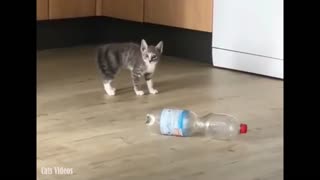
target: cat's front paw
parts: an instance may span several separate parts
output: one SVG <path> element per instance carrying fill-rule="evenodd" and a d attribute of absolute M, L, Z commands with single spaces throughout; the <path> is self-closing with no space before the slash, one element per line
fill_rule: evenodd
<path fill-rule="evenodd" d="M 135 91 L 136 95 L 140 96 L 144 95 L 144 91 L 140 90 L 139 91 Z"/>
<path fill-rule="evenodd" d="M 158 92 L 159 91 L 155 89 L 151 89 L 150 91 L 149 89 L 150 94 L 157 94 Z"/>

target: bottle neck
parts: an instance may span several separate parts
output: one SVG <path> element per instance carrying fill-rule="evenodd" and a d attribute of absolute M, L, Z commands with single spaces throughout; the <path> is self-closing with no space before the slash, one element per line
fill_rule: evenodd
<path fill-rule="evenodd" d="M 206 120 L 201 118 L 197 121 L 196 121 L 195 125 L 197 129 L 202 129 L 206 127 L 205 123 L 206 125 Z"/>
<path fill-rule="evenodd" d="M 210 113 L 204 116 L 200 117 L 196 123 L 197 128 L 201 129 L 206 127 L 206 124 L 208 120 L 208 117 L 209 119 L 211 115 L 212 117 L 212 113 Z"/>

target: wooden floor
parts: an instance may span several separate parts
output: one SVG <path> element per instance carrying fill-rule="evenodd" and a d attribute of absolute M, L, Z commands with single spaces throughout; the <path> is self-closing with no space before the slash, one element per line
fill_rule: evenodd
<path fill-rule="evenodd" d="M 39 180 L 63 179 L 78 180 L 172 180 L 176 179 L 187 180 L 283 180 L 283 81 L 237 72 L 212 68 L 213 67 L 172 57 L 165 57 L 159 66 L 154 81 L 159 94 L 155 95 L 136 96 L 132 90 L 129 72 L 123 71 L 115 81 L 115 86 L 118 90 L 116 96 L 110 97 L 105 95 L 101 81 L 94 62 L 94 47 L 78 47 L 67 49 L 61 49 L 38 52 L 37 69 L 37 176 Z M 151 110 L 165 107 L 184 108 L 192 110 L 201 115 L 211 112 L 220 112 L 234 115 L 247 124 L 249 128 L 248 134 L 244 135 L 233 141 L 225 142 L 203 137 L 184 138 L 150 135 L 145 128 L 145 114 Z M 71 168 L 65 171 L 73 174 L 61 175 L 55 174 L 54 167 Z M 43 175 L 50 172 L 50 168 L 53 168 L 51 174 Z"/>

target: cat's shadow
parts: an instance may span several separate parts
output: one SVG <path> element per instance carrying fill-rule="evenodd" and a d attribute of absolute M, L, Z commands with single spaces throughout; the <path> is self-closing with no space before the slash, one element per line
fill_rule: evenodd
<path fill-rule="evenodd" d="M 163 93 L 175 91 L 187 88 L 197 88 L 200 86 L 205 86 L 209 84 L 211 84 L 210 83 L 207 76 L 205 75 L 192 75 L 194 76 L 185 77 L 171 78 L 164 80 L 159 80 L 155 79 L 154 82 L 154 88 L 158 90 L 160 92 L 158 93 Z M 120 88 L 117 89 L 117 94 L 122 94 L 133 93 L 133 87 L 128 85 L 128 86 Z M 149 93 L 147 89 L 146 83 L 142 82 L 142 86 L 141 86 L 146 95 Z"/>

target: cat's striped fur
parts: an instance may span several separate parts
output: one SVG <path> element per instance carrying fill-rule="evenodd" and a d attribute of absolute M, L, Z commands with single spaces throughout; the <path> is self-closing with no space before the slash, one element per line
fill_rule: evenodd
<path fill-rule="evenodd" d="M 139 82 L 142 77 L 146 80 L 148 89 L 151 94 L 155 94 L 159 92 L 155 89 L 153 87 L 152 77 L 155 70 L 156 66 L 160 59 L 161 55 L 163 51 L 163 42 L 161 41 L 155 46 L 148 46 L 145 40 L 142 40 L 140 45 L 133 43 L 113 43 L 104 45 L 99 48 L 97 54 L 97 62 L 98 68 L 102 74 L 103 80 L 104 88 L 107 94 L 112 96 L 115 95 L 116 89 L 111 86 L 111 83 L 121 68 L 127 69 L 131 71 L 131 75 L 134 89 L 136 95 L 143 95 L 144 93 L 140 88 Z"/>

